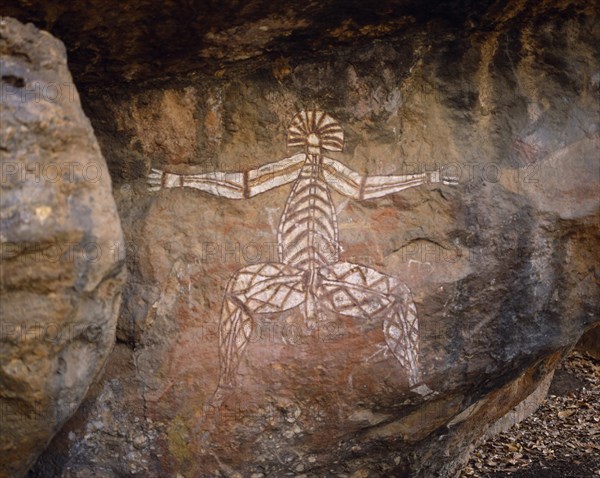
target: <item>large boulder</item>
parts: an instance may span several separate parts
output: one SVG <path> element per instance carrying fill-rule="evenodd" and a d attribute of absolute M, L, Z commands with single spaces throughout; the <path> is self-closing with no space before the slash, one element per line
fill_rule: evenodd
<path fill-rule="evenodd" d="M 117 31 L 128 25 L 124 41 L 114 48 L 115 30 L 97 27 L 98 13 L 78 7 L 71 16 L 48 9 L 44 14 L 73 39 L 70 48 L 82 53 L 85 39 L 101 37 L 78 70 L 87 81 L 84 100 L 115 181 L 115 194 L 124 227 L 129 275 L 117 333 L 120 340 L 103 377 L 37 463 L 33 476 L 177 476 L 194 477 L 453 476 L 473 445 L 499 419 L 547 381 L 557 363 L 598 318 L 599 177 L 598 164 L 599 31 L 597 13 L 585 2 L 514 2 L 477 9 L 473 16 L 447 9 L 431 18 L 414 8 L 379 9 L 377 15 L 318 18 L 322 29 L 282 22 L 277 39 L 254 45 L 273 31 L 248 2 L 235 18 L 236 27 L 202 31 L 205 23 L 175 8 L 158 15 L 157 36 L 171 32 L 168 57 L 146 49 L 156 40 L 145 13 L 127 2 L 116 16 Z M 291 186 L 285 185 L 247 199 L 227 199 L 184 187 L 152 191 L 147 182 L 152 168 L 191 173 L 250 170 L 299 152 L 285 147 L 288 127 L 297 112 L 317 107 L 337 119 L 345 135 L 344 149 L 327 154 L 363 175 L 385 176 L 441 169 L 458 179 L 458 186 L 434 182 L 368 201 L 331 193 L 339 226 L 340 260 L 360 264 L 364 277 L 375 277 L 367 268 L 395 278 L 402 304 L 413 304 L 419 328 L 418 357 L 423 387 L 412 384 L 408 370 L 389 348 L 383 325 L 392 315 L 373 314 L 365 319 L 327 312 L 316 329 L 310 329 L 302 308 L 256 317 L 232 384 L 216 391 L 224 352 L 219 354 L 219 319 L 228 281 L 241 269 L 278 261 L 278 227 Z M 195 38 L 218 40 L 222 61 L 184 76 L 206 46 L 189 47 Z M 280 43 L 294 47 L 260 61 L 232 64 L 232 55 L 246 47 L 261 54 Z M 114 76 L 140 80 L 152 75 L 155 82 L 108 85 L 92 81 L 96 74 L 108 82 Z M 292 11 L 314 4 L 292 0 L 284 5 Z M 241 174 L 227 178 L 239 185 L 252 178 Z M 106 71 L 93 67 L 106 53 Z M 177 186 L 179 180 L 166 176 L 164 184 Z M 331 12 L 339 2 L 322 2 Z M 126 61 L 116 61 L 113 54 L 118 49 Z"/>
<path fill-rule="evenodd" d="M 60 427 L 76 410 L 91 384 L 98 376 L 113 346 L 124 274 L 121 227 L 111 190 L 111 180 L 90 124 L 81 108 L 78 94 L 69 73 L 63 44 L 46 32 L 9 18 L 0 18 L 1 122 L 0 127 L 1 189 L 1 243 L 0 288 L 2 295 L 0 345 L 0 477 L 22 477 Z"/>

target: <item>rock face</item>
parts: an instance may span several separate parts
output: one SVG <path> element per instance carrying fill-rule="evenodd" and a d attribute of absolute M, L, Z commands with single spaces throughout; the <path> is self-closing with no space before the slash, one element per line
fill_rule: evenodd
<path fill-rule="evenodd" d="M 168 69 L 155 68 L 155 81 L 109 88 L 100 83 L 86 85 L 84 101 L 116 184 L 115 194 L 124 229 L 129 276 L 117 332 L 120 343 L 110 358 L 105 375 L 37 463 L 33 476 L 184 476 L 196 477 L 453 476 L 471 447 L 493 423 L 533 392 L 598 316 L 599 177 L 598 162 L 600 61 L 596 46 L 600 40 L 597 13 L 583 2 L 510 2 L 459 23 L 396 13 L 397 29 L 384 39 L 364 41 L 366 31 L 384 31 L 349 23 L 335 34 L 361 37 L 363 41 L 308 54 L 310 41 L 294 56 L 169 77 L 169 72 L 186 70 L 183 45 L 199 31 L 176 28 L 180 17 L 165 14 L 158 29 L 172 28 L 175 54 Z M 326 156 L 361 175 L 355 178 L 339 166 L 328 176 L 333 211 L 314 184 L 313 209 L 326 244 L 332 244 L 332 217 L 338 222 L 339 265 L 310 275 L 279 266 L 278 239 L 315 220 L 280 223 L 292 188 L 291 182 L 253 196 L 263 186 L 294 179 L 296 160 L 253 173 L 209 176 L 216 171 L 250 171 L 302 152 L 287 135 L 296 113 L 316 109 L 329 113 L 344 133 L 344 146 L 339 150 L 338 130 L 329 124 Z M 389 179 L 363 180 L 362 176 L 390 177 L 426 173 L 427 184 L 369 199 Z M 219 325 L 224 308 L 223 338 L 232 330 L 244 330 L 219 350 Z M 402 353 L 416 350 L 418 374 L 412 376 Z M 238 351 L 240 360 L 218 389 L 220 370 L 232 363 Z M 200 176 L 195 178 L 152 174 L 151 168 Z M 417 341 L 406 340 L 414 317 L 419 325 Z M 126 58 L 141 50 L 129 43 L 122 46 Z M 142 78 L 153 72 L 147 63 L 137 69 Z M 258 298 L 273 308 L 258 315 Z M 242 42 L 233 34 L 230 49 L 235 52 Z M 314 286 L 316 300 L 305 295 L 307 284 Z M 337 254 L 325 247 L 323 262 Z M 236 200 L 213 194 L 227 190 Z M 203 190 L 177 187 L 195 183 Z M 392 351 L 395 337 L 404 346 Z M 443 183 L 429 173 L 440 170 Z M 217 30 L 212 38 L 229 38 Z"/>
<path fill-rule="evenodd" d="M 111 180 L 90 124 L 81 109 L 78 95 L 67 68 L 64 45 L 49 34 L 4 17 L 0 21 L 0 58 L 2 113 L 0 129 L 1 187 L 1 247 L 0 288 L 2 292 L 0 342 L 0 477 L 23 476 L 53 436 L 78 407 L 93 380 L 97 377 L 114 345 L 121 290 L 125 273 L 123 260 L 115 246 L 122 242 L 122 232 L 111 190 Z"/>
<path fill-rule="evenodd" d="M 77 4 L 40 0 L 6 0 L 3 4 L 3 14 L 31 22 L 61 38 L 67 45 L 72 70 L 78 84 L 132 84 L 161 77 L 175 77 L 184 73 L 203 72 L 222 74 L 222 70 L 232 68 L 240 72 L 278 58 L 286 71 L 285 58 L 297 59 L 314 56 L 314 52 L 332 52 L 338 47 L 403 34 L 415 24 L 442 22 L 460 29 L 471 29 L 479 21 L 495 23 L 499 14 L 485 3 L 460 3 L 453 0 L 428 0 L 378 1 L 375 5 L 359 0 L 334 0 L 315 2 L 296 0 L 277 2 L 266 0 L 245 0 L 210 2 L 182 0 L 166 0 L 158 3 L 152 0 L 125 1 L 117 0 Z M 237 64 L 243 62 L 241 69 Z"/>

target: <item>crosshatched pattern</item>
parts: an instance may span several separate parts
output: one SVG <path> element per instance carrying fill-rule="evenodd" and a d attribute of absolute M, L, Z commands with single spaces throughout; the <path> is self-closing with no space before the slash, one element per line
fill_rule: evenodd
<path fill-rule="evenodd" d="M 310 330 L 328 313 L 366 321 L 381 321 L 385 341 L 381 350 L 395 357 L 406 374 L 410 387 L 419 393 L 430 393 L 429 389 L 423 384 L 418 362 L 419 336 L 417 313 L 408 287 L 395 278 L 363 265 L 340 261 L 338 225 L 330 188 L 345 196 L 359 200 L 377 198 L 430 182 L 456 184 L 455 178 L 445 177 L 438 171 L 408 175 L 362 176 L 338 161 L 324 156 L 324 151 L 342 151 L 344 140 L 343 130 L 336 120 L 319 109 L 299 112 L 292 120 L 288 130 L 287 147 L 302 147 L 303 152 L 243 173 L 217 172 L 192 175 L 177 175 L 153 169 L 148 180 L 151 189 L 190 187 L 221 197 L 237 199 L 248 198 L 287 183 L 294 182 L 283 211 L 278 228 L 279 262 L 256 264 L 242 268 L 229 280 L 224 297 L 219 328 L 220 374 L 219 383 L 211 405 L 216 406 L 223 396 L 223 390 L 235 385 L 236 373 L 255 325 L 262 314 L 276 314 L 299 307 Z"/>

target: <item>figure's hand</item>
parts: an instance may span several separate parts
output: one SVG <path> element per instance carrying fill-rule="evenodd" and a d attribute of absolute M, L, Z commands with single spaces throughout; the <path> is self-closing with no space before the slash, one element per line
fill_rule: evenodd
<path fill-rule="evenodd" d="M 434 183 L 440 183 L 447 185 L 455 186 L 459 184 L 458 183 L 459 178 L 455 176 L 448 175 L 444 170 L 438 171 L 429 172 L 429 182 Z"/>
<path fill-rule="evenodd" d="M 455 186 L 457 186 L 459 182 L 459 177 L 446 174 L 443 170 L 441 173 L 441 182 L 446 185 Z"/>
<path fill-rule="evenodd" d="M 181 179 L 179 175 L 165 172 L 159 169 L 152 168 L 150 173 L 148 175 L 147 182 L 150 191 L 157 191 L 163 188 L 169 188 L 176 187 L 181 185 Z"/>
<path fill-rule="evenodd" d="M 153 191 L 152 192 L 160 190 L 162 187 L 162 180 L 164 172 L 158 169 L 152 168 L 150 173 L 148 174 L 147 183 L 149 187 L 149 191 Z"/>
<path fill-rule="evenodd" d="M 440 173 L 437 169 L 436 171 L 428 172 L 428 179 L 430 183 L 439 183 L 440 181 Z"/>

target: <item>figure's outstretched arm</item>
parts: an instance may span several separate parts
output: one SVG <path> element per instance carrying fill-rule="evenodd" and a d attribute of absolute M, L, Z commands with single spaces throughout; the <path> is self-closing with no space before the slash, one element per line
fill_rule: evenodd
<path fill-rule="evenodd" d="M 251 170 L 240 172 L 212 172 L 197 174 L 176 174 L 153 168 L 149 174 L 147 181 L 151 191 L 155 191 L 165 188 L 187 187 L 200 190 L 216 196 L 237 199 L 249 198 L 275 187 L 291 182 L 296 179 L 305 159 L 305 154 L 301 153 Z"/>
<path fill-rule="evenodd" d="M 415 174 L 379 176 L 362 176 L 338 161 L 328 158 L 323 158 L 323 170 L 324 178 L 332 188 L 341 194 L 357 200 L 375 199 L 413 187 L 428 183 L 441 183 L 451 185 L 457 185 L 457 178 L 443 175 L 439 170 Z"/>

